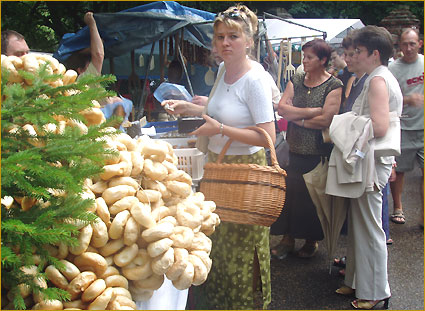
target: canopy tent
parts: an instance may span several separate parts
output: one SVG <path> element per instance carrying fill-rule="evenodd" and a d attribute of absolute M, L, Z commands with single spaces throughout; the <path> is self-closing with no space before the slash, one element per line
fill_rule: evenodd
<path fill-rule="evenodd" d="M 349 30 L 361 28 L 365 26 L 360 19 L 277 19 L 274 18 L 265 20 L 268 38 L 271 40 L 272 44 L 278 44 L 282 38 L 289 38 L 293 39 L 292 42 L 300 42 L 300 40 L 296 40 L 304 37 L 308 39 L 312 39 L 315 37 L 320 37 L 325 39 L 330 45 L 336 45 L 342 42 L 342 40 L 346 35 Z"/>
<path fill-rule="evenodd" d="M 185 40 L 197 45 L 210 48 L 213 32 L 211 24 L 216 14 L 183 6 L 173 1 L 158 1 L 128 9 L 120 12 L 112 13 L 104 13 L 94 14 L 98 29 L 101 36 L 104 41 L 105 58 L 118 56 L 162 39 L 166 38 L 184 28 Z M 89 28 L 86 26 L 76 33 L 69 33 L 64 35 L 60 43 L 58 50 L 54 53 L 54 57 L 63 62 L 74 52 L 86 48 L 90 46 Z"/>
<path fill-rule="evenodd" d="M 141 117 L 144 105 L 146 88 L 142 87 L 148 80 L 158 76 L 158 49 L 154 49 L 153 45 L 158 46 L 158 41 L 169 38 L 175 35 L 180 36 L 181 44 L 183 35 L 185 41 L 196 46 L 211 49 L 213 30 L 212 24 L 216 14 L 183 6 L 173 1 L 159 1 L 128 9 L 120 12 L 94 14 L 98 30 L 104 43 L 105 58 L 114 59 L 114 68 L 121 69 L 118 75 L 129 80 L 128 90 L 135 105 L 137 115 Z M 90 36 L 88 26 L 75 33 L 64 34 L 58 49 L 53 56 L 65 64 L 67 58 L 73 53 L 86 48 L 90 46 Z M 102 74 L 109 73 L 117 74 L 109 66 L 112 62 L 105 61 L 102 70 Z M 142 52 L 144 46 L 151 50 L 150 54 L 142 61 L 144 52 Z M 157 71 L 152 73 L 150 64 L 152 60 L 157 64 Z M 186 75 L 187 81 L 191 87 L 189 75 Z M 145 80 L 143 84 L 139 83 L 142 76 Z M 129 70 L 132 65 L 134 70 Z M 204 84 L 199 88 L 205 88 Z M 134 63 L 131 59 L 136 59 Z M 175 59 L 178 57 L 176 52 Z M 182 54 L 180 50 L 180 59 Z"/>

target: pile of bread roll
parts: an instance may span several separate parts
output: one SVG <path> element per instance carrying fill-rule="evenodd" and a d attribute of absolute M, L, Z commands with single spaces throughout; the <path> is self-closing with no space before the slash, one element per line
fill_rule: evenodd
<path fill-rule="evenodd" d="M 192 179 L 188 174 L 176 167 L 177 159 L 170 144 L 161 140 L 155 140 L 145 136 L 135 140 L 124 133 L 111 137 L 106 139 L 108 148 L 118 151 L 117 155 L 108 157 L 103 173 L 96 179 L 86 180 L 83 197 L 95 199 L 95 203 L 89 212 L 94 213 L 98 216 L 98 220 L 92 224 L 79 223 L 74 220 L 63 220 L 79 225 L 78 245 L 71 247 L 62 244 L 50 250 L 51 254 L 60 259 L 67 269 L 61 271 L 53 266 L 48 266 L 45 271 L 51 285 L 67 290 L 71 295 L 71 301 L 62 303 L 58 301 L 48 301 L 40 297 L 34 299 L 34 309 L 71 309 L 110 310 L 135 309 L 135 301 L 144 301 L 150 299 L 154 291 L 161 287 L 165 277 L 172 281 L 175 288 L 181 290 L 204 283 L 213 264 L 209 256 L 213 244 L 207 236 L 213 233 L 220 220 L 215 212 L 215 202 L 205 200 L 203 193 L 192 191 Z"/>
<path fill-rule="evenodd" d="M 54 78 L 51 76 L 44 82 L 53 87 L 57 87 L 71 84 L 75 82 L 78 76 L 77 72 L 71 69 L 67 70 L 65 66 L 52 56 L 45 54 L 27 54 L 20 57 L 14 56 L 6 56 L 1 54 L 1 67 L 8 72 L 8 84 L 14 84 L 19 83 L 25 87 L 33 84 L 32 79 L 24 78 L 19 71 L 25 71 L 37 74 L 41 66 L 46 65 L 46 70 L 49 75 L 59 75 Z M 27 124 L 25 129 L 32 135 L 42 135 L 44 131 L 59 133 L 63 132 L 64 126 L 69 126 L 78 127 L 83 133 L 87 133 L 87 126 L 100 124 L 106 121 L 104 115 L 100 109 L 100 104 L 94 100 L 92 101 L 93 107 L 80 112 L 86 120 L 85 124 L 79 121 L 71 119 L 67 119 L 62 116 L 54 116 L 59 123 L 58 125 L 54 124 L 48 124 L 42 129 L 36 129 L 31 124 Z M 71 89 L 63 91 L 63 96 L 70 96 L 79 92 L 77 90 Z M 40 94 L 40 97 L 47 97 L 43 94 Z"/>
<path fill-rule="evenodd" d="M 87 180 L 84 195 L 95 199 L 96 203 L 92 211 L 100 217 L 96 223 L 84 226 L 80 231 L 78 247 L 70 248 L 66 259 L 77 266 L 82 273 L 92 272 L 88 286 L 83 286 L 81 292 L 73 296 L 73 300 L 77 305 L 81 302 L 80 309 L 114 309 L 127 308 L 136 306 L 110 289 L 117 287 L 127 289 L 131 297 L 124 296 L 131 301 L 147 301 L 163 283 L 166 276 L 177 289 L 183 290 L 193 285 L 200 285 L 206 280 L 212 264 L 209 256 L 212 244 L 207 235 L 212 234 L 220 221 L 215 211 L 215 202 L 206 201 L 202 193 L 192 191 L 192 181 L 189 175 L 176 167 L 177 159 L 170 144 L 164 141 L 151 139 L 145 135 L 136 141 L 126 134 L 122 133 L 107 140 L 108 148 L 118 151 L 118 156 L 108 158 L 102 174 L 96 180 Z M 90 289 L 90 294 L 85 293 Z"/>
<path fill-rule="evenodd" d="M 69 291 L 72 301 L 64 302 L 49 300 L 39 294 L 33 293 L 22 284 L 20 294 L 24 297 L 28 308 L 50 310 L 58 309 L 127 310 L 136 308 L 135 301 L 147 301 L 163 283 L 165 276 L 180 290 L 204 283 L 213 264 L 210 258 L 212 243 L 208 236 L 213 233 L 220 220 L 215 212 L 215 202 L 205 200 L 204 194 L 192 191 L 192 179 L 187 173 L 177 168 L 177 158 L 171 145 L 167 142 L 143 136 L 136 140 L 124 133 L 104 138 L 108 149 L 116 150 L 116 155 L 107 157 L 103 173 L 97 178 L 86 180 L 82 196 L 96 201 L 89 212 L 97 214 L 98 219 L 94 224 L 88 224 L 69 219 L 63 220 L 79 226 L 78 245 L 71 247 L 61 243 L 54 247 L 48 247 L 51 254 L 59 259 L 66 268 L 58 269 L 51 265 L 44 270 L 48 280 L 38 279 L 41 287 L 53 286 Z M 52 73 L 64 74 L 64 78 L 51 86 L 66 85 L 75 81 L 76 75 L 50 56 L 28 54 L 21 57 L 5 56 L 1 58 L 2 67 L 9 70 L 9 83 L 20 83 L 30 85 L 31 81 L 21 77 L 18 70 L 36 72 L 40 65 L 47 62 Z M 35 137 L 30 142 L 35 146 L 41 146 L 42 142 L 38 138 L 48 131 L 59 133 L 67 126 L 77 126 L 84 134 L 90 125 L 103 123 L 105 118 L 99 118 L 99 104 L 93 100 L 94 108 L 81 112 L 87 120 L 86 124 L 58 116 L 59 125 L 51 124 L 40 130 L 29 124 L 21 128 Z M 38 200 L 25 197 L 21 198 L 1 197 L 2 204 L 7 208 L 20 207 L 27 212 Z M 26 273 L 35 275 L 36 269 L 35 265 L 33 269 L 25 268 Z M 55 189 L 48 190 L 55 195 L 67 195 Z M 20 127 L 16 126 L 9 131 L 18 131 Z M 104 131 L 116 131 L 112 127 Z M 9 293 L 9 302 L 13 299 Z M 48 202 L 43 204 L 48 208 Z"/>

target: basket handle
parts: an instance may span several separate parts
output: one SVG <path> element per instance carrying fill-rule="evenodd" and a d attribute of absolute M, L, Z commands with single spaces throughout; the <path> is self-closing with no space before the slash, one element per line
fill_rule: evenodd
<path fill-rule="evenodd" d="M 271 162 L 273 166 L 275 166 L 280 167 L 277 160 L 275 149 L 274 145 L 270 136 L 264 129 L 257 126 L 253 126 L 249 127 L 245 127 L 247 129 L 253 130 L 265 136 L 268 146 L 270 150 Z M 216 163 L 221 163 L 228 149 L 233 141 L 234 140 L 229 138 L 229 139 L 224 146 L 220 154 L 219 155 Z"/>

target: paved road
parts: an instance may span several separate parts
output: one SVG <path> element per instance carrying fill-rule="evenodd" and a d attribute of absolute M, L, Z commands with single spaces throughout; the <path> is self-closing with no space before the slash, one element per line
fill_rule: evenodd
<path fill-rule="evenodd" d="M 424 310 L 424 249 L 423 230 L 418 227 L 419 209 L 421 204 L 419 194 L 420 172 L 417 168 L 414 172 L 406 174 L 406 183 L 403 195 L 404 210 L 406 217 L 406 224 L 398 225 L 390 222 L 390 232 L 395 244 L 388 246 L 389 258 L 388 268 L 389 272 L 389 280 L 392 293 L 389 310 Z M 343 278 L 339 276 L 337 267 L 331 267 L 331 274 L 329 274 L 329 265 L 324 245 L 320 245 L 319 251 L 313 259 L 301 259 L 294 256 L 290 256 L 281 261 L 273 259 L 271 263 L 272 287 L 272 302 L 268 309 L 293 310 L 336 310 L 352 309 L 349 298 L 334 294 L 335 290 L 342 284 Z M 346 242 L 346 237 L 341 235 L 336 255 L 341 256 L 345 254 Z M 281 236 L 275 236 L 271 238 L 271 245 L 277 244 Z M 302 241 L 297 241 L 296 248 L 302 247 Z M 392 201 L 390 197 L 390 214 L 392 210 Z"/>

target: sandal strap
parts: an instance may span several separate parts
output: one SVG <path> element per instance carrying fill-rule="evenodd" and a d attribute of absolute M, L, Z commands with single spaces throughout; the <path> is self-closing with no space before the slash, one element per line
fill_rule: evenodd
<path fill-rule="evenodd" d="M 391 215 L 392 218 L 398 217 L 399 218 L 405 219 L 405 216 L 403 212 L 397 212 L 392 214 Z"/>

